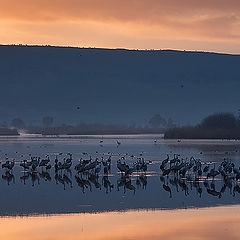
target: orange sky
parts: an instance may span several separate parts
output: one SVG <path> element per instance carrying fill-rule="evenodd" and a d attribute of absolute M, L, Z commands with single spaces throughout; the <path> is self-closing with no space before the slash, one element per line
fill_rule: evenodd
<path fill-rule="evenodd" d="M 0 44 L 7 44 L 17 43 L 28 44 L 35 44 L 66 45 L 71 46 L 119 48 L 148 49 L 161 49 L 165 48 L 195 50 L 200 50 L 235 53 L 240 53 L 240 0 L 180 0 L 70 0 L 0 0 Z"/>

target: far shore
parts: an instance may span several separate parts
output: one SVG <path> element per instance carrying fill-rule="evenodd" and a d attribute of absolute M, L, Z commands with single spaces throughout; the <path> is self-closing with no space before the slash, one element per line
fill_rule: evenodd
<path fill-rule="evenodd" d="M 55 138 L 53 139 L 60 138 L 88 138 L 97 139 L 101 138 L 106 139 L 115 139 L 134 138 L 145 138 L 158 139 L 162 139 L 164 138 L 164 134 L 158 133 L 152 134 L 154 133 L 134 134 L 77 134 L 69 135 L 71 134 L 61 134 L 57 135 L 51 134 L 52 135 L 33 134 L 21 134 L 21 133 L 18 135 L 0 135 L 0 138 L 42 138 L 40 139 L 49 138 Z"/>

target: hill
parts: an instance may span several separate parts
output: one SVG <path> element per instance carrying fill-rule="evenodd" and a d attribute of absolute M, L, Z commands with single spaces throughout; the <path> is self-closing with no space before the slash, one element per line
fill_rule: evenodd
<path fill-rule="evenodd" d="M 171 117 L 179 124 L 193 124 L 212 112 L 237 112 L 240 106 L 240 73 L 239 69 L 240 63 L 240 55 L 233 55 L 199 52 L 191 52 L 167 50 L 159 51 L 112 49 L 98 49 L 40 46 L 1 46 L 0 47 L 0 75 L 1 91 L 0 98 L 1 106 L 0 121 L 9 121 L 17 116 L 30 124 L 40 123 L 43 116 L 48 115 L 53 116 L 55 123 L 74 123 L 84 122 L 146 124 L 152 115 L 159 113 L 165 117 Z"/>

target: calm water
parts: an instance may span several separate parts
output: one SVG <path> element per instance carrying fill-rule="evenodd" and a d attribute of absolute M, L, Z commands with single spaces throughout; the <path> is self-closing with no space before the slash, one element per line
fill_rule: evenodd
<path fill-rule="evenodd" d="M 5 171 L 1 169 L 1 177 L 0 186 L 1 190 L 0 205 L 1 224 L 0 229 L 0 239 L 122 239 L 239 239 L 240 194 L 233 190 L 237 182 L 233 182 L 232 186 L 225 186 L 222 180 L 217 178 L 213 181 L 202 178 L 197 181 L 191 175 L 179 182 L 173 175 L 163 182 L 160 176 L 159 163 L 169 154 L 172 159 L 174 153 L 179 154 L 184 158 L 194 157 L 204 162 L 216 165 L 225 158 L 230 159 L 238 166 L 240 165 L 240 141 L 205 140 L 183 141 L 161 139 L 161 136 L 142 135 L 140 136 L 110 136 L 102 138 L 102 136 L 89 136 L 69 138 L 40 138 L 36 137 L 0 138 L 0 154 L 2 162 L 7 157 L 17 159 L 12 178 L 6 178 Z M 93 159 L 97 157 L 106 159 L 112 154 L 112 163 L 111 172 L 107 178 L 112 187 L 105 186 L 105 179 L 103 173 L 99 175 L 98 184 L 88 181 L 84 186 L 80 186 L 75 179 L 76 173 L 72 166 L 72 171 L 62 173 L 57 178 L 53 168 L 47 172 L 40 168 L 35 178 L 27 177 L 19 165 L 21 160 L 30 158 L 29 154 L 42 157 L 49 153 L 53 165 L 56 154 L 63 153 L 62 158 L 69 152 L 73 153 L 74 166 L 80 158 L 88 159 L 91 155 Z M 123 156 L 130 166 L 140 155 L 150 162 L 146 173 L 134 173 L 131 177 L 132 189 L 127 189 L 121 186 L 121 174 L 117 172 L 116 161 Z M 223 190 L 221 196 L 213 196 L 207 192 L 207 185 L 218 191 Z M 171 195 L 163 188 L 163 183 L 171 188 Z M 116 139 L 122 143 L 117 147 Z M 156 138 L 158 143 L 153 143 Z"/>

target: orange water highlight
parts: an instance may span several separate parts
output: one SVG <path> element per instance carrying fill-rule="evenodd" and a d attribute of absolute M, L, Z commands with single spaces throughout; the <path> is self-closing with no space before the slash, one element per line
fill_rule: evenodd
<path fill-rule="evenodd" d="M 197 209 L 171 210 L 139 211 L 117 212 L 112 212 L 92 214 L 79 214 L 24 217 L 9 217 L 1 219 L 0 232 L 0 239 L 13 240 L 28 240 L 32 239 L 39 240 L 48 239 L 55 240 L 77 240 L 81 239 L 88 240 L 109 240 L 144 239 L 155 240 L 159 239 L 172 240 L 203 240 L 240 239 L 240 206 L 229 206 L 227 207 L 220 207 Z"/>

